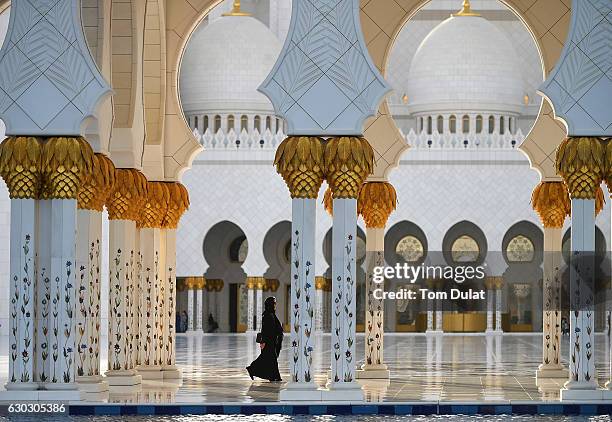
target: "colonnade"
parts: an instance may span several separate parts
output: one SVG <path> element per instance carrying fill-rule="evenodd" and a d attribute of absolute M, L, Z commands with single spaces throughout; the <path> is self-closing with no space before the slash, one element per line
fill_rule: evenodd
<path fill-rule="evenodd" d="M 188 194 L 180 183 L 148 181 L 137 169 L 116 169 L 110 159 L 101 154 L 96 154 L 82 137 L 63 138 L 9 137 L 0 146 L 1 174 L 8 186 L 11 198 L 11 259 L 9 354 L 9 380 L 7 390 L 25 392 L 55 391 L 57 396 L 66 399 L 79 399 L 79 389 L 88 392 L 101 392 L 109 386 L 137 386 L 142 378 L 176 378 L 181 376 L 175 365 L 175 278 L 176 228 L 182 214 L 188 206 Z M 103 378 L 100 366 L 102 212 L 104 207 L 109 211 L 109 333 L 108 368 Z"/>

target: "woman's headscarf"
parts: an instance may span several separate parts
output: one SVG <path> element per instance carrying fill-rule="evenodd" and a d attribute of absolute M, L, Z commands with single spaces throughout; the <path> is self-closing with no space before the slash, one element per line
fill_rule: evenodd
<path fill-rule="evenodd" d="M 275 313 L 274 305 L 276 300 L 275 297 L 271 296 L 267 298 L 266 299 L 264 303 L 264 313 Z"/>

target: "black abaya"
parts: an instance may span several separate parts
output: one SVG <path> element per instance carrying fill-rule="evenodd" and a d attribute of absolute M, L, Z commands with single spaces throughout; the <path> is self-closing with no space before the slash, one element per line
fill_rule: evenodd
<path fill-rule="evenodd" d="M 280 353 L 282 347 L 283 331 L 281 323 L 273 312 L 264 312 L 262 319 L 262 340 L 265 345 L 258 358 L 247 367 L 250 377 L 257 377 L 273 381 L 281 381 L 277 359 Z"/>

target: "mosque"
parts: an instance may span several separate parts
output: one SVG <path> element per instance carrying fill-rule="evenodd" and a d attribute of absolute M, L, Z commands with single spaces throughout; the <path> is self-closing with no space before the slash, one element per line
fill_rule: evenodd
<path fill-rule="evenodd" d="M 612 396 L 610 279 L 612 160 L 612 65 L 612 4 L 606 0 L 384 0 L 0 0 L 0 170 L 0 349 L 0 403 L 70 403 L 71 414 L 377 414 L 552 413 L 585 412 L 609 414 Z M 264 300 L 272 295 L 285 336 L 277 358 L 283 382 L 253 382 L 244 368 L 258 356 Z M 457 283 L 464 290 L 455 301 L 443 298 Z M 407 267 L 424 271 L 409 280 L 398 271 Z M 427 270 L 444 267 L 455 275 L 448 279 Z"/>
<path fill-rule="evenodd" d="M 537 118 L 542 100 L 536 91 L 543 81 L 542 62 L 535 43 L 518 17 L 499 2 L 472 2 L 478 16 L 452 17 L 458 2 L 433 1 L 421 9 L 400 32 L 389 58 L 388 79 L 393 87 L 388 103 L 407 149 L 389 175 L 389 181 L 396 189 L 400 208 L 390 216 L 385 233 L 385 259 L 388 265 L 407 262 L 419 263 L 427 256 L 449 251 L 454 257 L 472 255 L 489 263 L 488 277 L 496 277 L 503 294 L 495 310 L 502 322 L 499 327 L 487 326 L 486 313 L 444 312 L 437 327 L 434 310 L 427 311 L 425 302 L 411 307 L 406 302 L 385 301 L 385 332 L 424 332 L 428 329 L 449 332 L 484 332 L 488 330 L 535 333 L 542 330 L 542 271 L 543 232 L 539 217 L 528 201 L 540 177 L 519 148 Z M 224 16 L 222 7 L 197 28 L 187 47 L 180 75 L 181 97 L 186 117 L 206 151 L 197 157 L 183 181 L 191 194 L 191 205 L 178 232 L 177 274 L 179 278 L 178 310 L 188 312 L 188 332 L 208 331 L 207 321 L 211 313 L 221 332 L 256 331 L 262 298 L 274 294 L 279 304 L 281 321 L 288 327 L 290 320 L 291 206 L 284 198 L 284 182 L 274 175 L 274 152 L 285 137 L 285 128 L 268 99 L 256 90 L 274 65 L 286 35 L 291 10 L 279 10 L 274 21 L 245 1 L 242 8 L 254 14 L 246 17 Z M 318 330 L 330 331 L 331 219 L 322 206 L 317 211 L 315 275 L 322 300 L 317 303 Z M 598 249 L 606 251 L 610 234 L 609 206 L 596 218 Z M 366 294 L 364 270 L 358 271 L 357 296 L 357 328 L 364 330 Z M 356 263 L 365 269 L 365 224 L 359 220 Z M 569 222 L 564 225 L 564 247 L 569 248 Z M 604 319 L 600 317 L 597 330 L 604 330 Z M 216 280 L 205 288 L 203 280 Z M 419 280 L 418 285 L 426 285 L 429 280 Z M 241 20 L 238 31 L 234 21 Z"/>

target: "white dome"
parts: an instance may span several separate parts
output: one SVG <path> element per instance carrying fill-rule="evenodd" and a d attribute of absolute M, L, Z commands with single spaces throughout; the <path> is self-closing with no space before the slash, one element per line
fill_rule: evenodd
<path fill-rule="evenodd" d="M 432 112 L 449 113 L 461 112 L 516 113 L 520 111 L 524 94 L 522 77 L 514 48 L 504 34 L 490 22 L 479 16 L 452 16 L 433 29 L 420 45 L 415 54 L 409 71 L 408 94 L 411 112 L 416 114 Z"/>
<path fill-rule="evenodd" d="M 257 19 L 246 16 L 226 16 L 218 19 L 206 26 L 196 29 L 188 44 L 181 64 L 180 81 L 181 103 L 186 114 L 213 112 L 217 113 L 254 112 L 273 112 L 273 108 L 267 97 L 257 91 L 258 86 L 263 82 L 271 70 L 281 51 L 280 43 L 273 33 Z"/>

